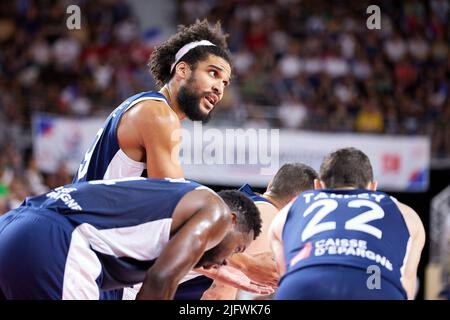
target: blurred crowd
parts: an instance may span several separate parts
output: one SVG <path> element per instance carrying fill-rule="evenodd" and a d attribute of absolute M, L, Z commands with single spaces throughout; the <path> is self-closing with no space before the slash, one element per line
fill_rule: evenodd
<path fill-rule="evenodd" d="M 228 35 L 234 70 L 232 85 L 212 118 L 218 123 L 255 127 L 272 127 L 339 132 L 367 132 L 377 134 L 427 135 L 431 137 L 433 158 L 450 158 L 450 102 L 449 95 L 450 61 L 449 43 L 450 39 L 450 0 L 369 1 L 229 0 L 177 0 L 177 24 L 190 24 L 198 18 L 207 17 L 211 23 L 220 20 Z M 142 31 L 131 6 L 124 0 L 58 0 L 18 0 L 0 2 L 0 213 L 22 201 L 25 195 L 34 194 L 71 181 L 71 175 L 62 162 L 57 173 L 43 174 L 36 168 L 32 154 L 31 115 L 35 112 L 47 112 L 78 117 L 105 116 L 125 98 L 137 92 L 155 89 L 154 82 L 147 69 L 146 62 L 152 50 Z M 66 7 L 78 3 L 82 14 L 82 29 L 68 31 Z M 381 30 L 368 30 L 366 9 L 371 3 L 381 7 Z"/>
<path fill-rule="evenodd" d="M 413 135 L 429 135 L 432 140 L 432 152 L 434 157 L 450 157 L 450 102 L 449 95 L 450 61 L 449 43 L 450 39 L 450 4 L 449 0 L 369 1 L 299 1 L 295 0 L 259 1 L 228 1 L 188 0 L 179 2 L 178 18 L 182 24 L 189 24 L 199 16 L 207 16 L 211 22 L 221 20 L 225 30 L 229 33 L 229 41 L 234 58 L 234 87 L 230 99 L 224 104 L 234 117 L 233 122 L 242 119 L 251 126 L 255 125 L 338 132 L 360 132 Z M 368 30 L 366 23 L 370 15 L 365 10 L 372 4 L 378 5 L 381 10 L 381 29 Z"/>
<path fill-rule="evenodd" d="M 72 174 L 68 171 L 65 163 L 61 163 L 57 171 L 52 173 L 39 172 L 33 159 L 31 135 L 31 115 L 36 112 L 44 112 L 79 117 L 99 116 L 104 117 L 123 100 L 134 93 L 154 89 L 154 82 L 147 70 L 146 63 L 152 49 L 143 40 L 138 29 L 138 25 L 128 3 L 122 0 L 81 1 L 18 0 L 0 2 L 0 214 L 20 204 L 27 195 L 39 194 L 50 188 L 69 183 L 72 179 Z M 66 12 L 67 6 L 77 4 L 81 9 L 81 29 L 69 30 L 66 23 L 69 16 Z"/>

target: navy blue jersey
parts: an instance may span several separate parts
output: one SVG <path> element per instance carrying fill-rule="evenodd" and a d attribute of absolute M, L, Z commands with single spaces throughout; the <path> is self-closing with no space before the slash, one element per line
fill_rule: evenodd
<path fill-rule="evenodd" d="M 124 113 L 141 101 L 146 100 L 155 100 L 165 102 L 168 108 L 170 108 L 164 95 L 159 92 L 144 92 L 130 97 L 112 112 L 98 132 L 97 135 L 89 149 L 86 153 L 83 160 L 73 181 L 76 182 L 103 179 L 114 179 L 128 177 L 137 177 L 142 176 L 146 168 L 146 164 L 142 162 L 138 162 L 130 158 L 120 149 L 117 137 L 117 130 L 120 120 Z M 209 286 L 205 287 L 199 290 L 191 288 L 190 292 L 195 291 L 195 297 L 200 296 Z M 179 290 L 188 290 L 187 288 L 191 282 L 188 282 L 181 286 Z M 197 299 L 190 294 L 191 299 Z M 205 281 L 207 277 L 202 277 Z M 113 292 L 113 296 L 118 295 Z"/>
<path fill-rule="evenodd" d="M 125 177 L 141 176 L 146 167 L 145 163 L 135 161 L 127 156 L 120 148 L 117 136 L 117 130 L 121 117 L 125 112 L 138 103 L 144 100 L 156 100 L 165 102 L 169 108 L 165 96 L 158 92 L 151 91 L 137 94 L 130 97 L 122 103 L 111 113 L 97 133 L 95 138 L 80 165 L 77 173 L 73 180 L 74 183 L 78 182 L 105 179 L 113 179 Z"/>
<path fill-rule="evenodd" d="M 244 193 L 254 201 L 252 202 L 265 202 L 271 204 L 272 204 L 270 201 L 259 195 L 253 191 L 252 187 L 248 184 L 245 184 L 238 189 L 238 190 Z"/>
<path fill-rule="evenodd" d="M 27 198 L 22 205 L 37 208 L 44 208 L 56 211 L 64 216 L 76 225 L 87 223 L 91 224 L 97 229 L 104 229 L 131 226 L 170 217 L 176 205 L 184 194 L 200 186 L 198 183 L 182 179 L 151 179 L 139 177 L 108 180 L 101 180 L 78 183 L 57 188 L 43 195 Z"/>
<path fill-rule="evenodd" d="M 319 265 L 341 265 L 359 268 L 365 270 L 372 265 L 380 267 L 382 277 L 404 292 L 401 282 L 403 267 L 410 236 L 404 220 L 396 204 L 395 199 L 384 193 L 365 190 L 318 190 L 302 192 L 293 203 L 288 212 L 282 235 L 287 272 L 286 276 L 302 268 Z"/>
<path fill-rule="evenodd" d="M 61 187 L 39 196 L 27 198 L 19 209 L 10 212 L 0 219 L 0 227 L 3 220 L 14 219 L 25 212 L 29 216 L 33 215 L 57 219 L 63 224 L 65 220 L 70 227 L 70 248 L 66 258 L 76 264 L 82 263 L 86 268 L 86 273 L 97 271 L 88 269 L 89 264 L 95 265 L 97 259 L 101 264 L 101 289 L 106 290 L 118 288 L 143 281 L 146 270 L 152 266 L 169 239 L 173 211 L 182 197 L 193 189 L 207 188 L 196 183 L 182 179 L 149 179 L 136 177 L 136 178 L 85 182 Z M 91 251 L 95 252 L 95 256 L 90 255 L 92 262 L 88 258 Z M 71 267 L 68 262 L 66 268 Z"/>

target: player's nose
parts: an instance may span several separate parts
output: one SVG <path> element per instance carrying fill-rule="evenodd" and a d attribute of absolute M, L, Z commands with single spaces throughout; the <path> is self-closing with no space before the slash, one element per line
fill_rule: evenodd
<path fill-rule="evenodd" d="M 217 95 L 219 99 L 219 101 L 221 100 L 224 90 L 224 85 L 220 83 L 216 83 L 218 84 L 214 84 L 212 88 L 213 93 Z"/>

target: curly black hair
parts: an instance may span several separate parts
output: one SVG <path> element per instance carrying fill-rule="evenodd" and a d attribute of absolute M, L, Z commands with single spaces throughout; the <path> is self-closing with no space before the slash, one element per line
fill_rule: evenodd
<path fill-rule="evenodd" d="M 206 19 L 202 21 L 198 20 L 193 24 L 189 26 L 179 25 L 177 33 L 161 44 L 153 51 L 148 62 L 148 65 L 158 87 L 161 87 L 171 79 L 174 73 L 170 71 L 171 64 L 175 61 L 175 56 L 179 49 L 188 43 L 203 40 L 208 40 L 216 46 L 199 46 L 191 50 L 182 57 L 179 61 L 184 61 L 190 65 L 192 69 L 195 69 L 197 63 L 204 60 L 211 54 L 221 57 L 231 65 L 230 53 L 228 49 L 226 41 L 227 35 L 223 33 L 220 22 L 211 27 Z"/>
<path fill-rule="evenodd" d="M 224 201 L 227 204 L 231 211 L 237 213 L 237 225 L 240 230 L 244 232 L 250 232 L 252 229 L 254 232 L 254 240 L 258 237 L 261 232 L 262 221 L 259 211 L 252 200 L 247 196 L 243 192 L 235 190 L 224 190 L 217 193 Z"/>

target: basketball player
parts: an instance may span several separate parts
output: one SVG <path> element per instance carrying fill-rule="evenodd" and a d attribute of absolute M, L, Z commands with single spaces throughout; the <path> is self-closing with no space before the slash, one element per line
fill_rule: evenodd
<path fill-rule="evenodd" d="M 181 128 L 180 121 L 186 118 L 192 120 L 207 121 L 216 104 L 222 99 L 225 87 L 229 85 L 231 72 L 229 52 L 226 47 L 225 37 L 221 32 L 219 23 L 212 30 L 209 26 L 206 20 L 187 27 L 181 27 L 179 32 L 155 49 L 151 55 L 149 64 L 151 71 L 157 82 L 162 87 L 160 91 L 143 92 L 130 97 L 116 108 L 107 119 L 84 158 L 75 177 L 74 182 L 135 176 L 141 176 L 145 168 L 149 178 L 182 178 L 183 174 L 178 158 L 180 140 L 176 136 L 177 129 Z"/>
<path fill-rule="evenodd" d="M 132 178 L 128 179 L 94 181 L 64 186 L 39 196 L 27 198 L 19 208 L 11 211 L 0 217 L 0 296 L 9 299 L 100 299 L 102 290 L 111 290 L 143 282 L 137 298 L 142 299 L 172 299 L 179 281 L 194 267 L 208 269 L 222 265 L 231 254 L 243 251 L 260 232 L 261 222 L 259 213 L 252 201 L 239 191 L 222 191 L 219 196 L 204 186 L 185 180 Z"/>
<path fill-rule="evenodd" d="M 414 299 L 417 269 L 425 240 L 425 232 L 421 220 L 414 210 L 385 193 L 376 191 L 377 184 L 373 178 L 372 168 L 368 158 L 362 151 L 352 148 L 344 148 L 331 153 L 325 157 L 320 169 L 320 180 L 315 181 L 316 190 L 302 193 L 279 213 L 273 222 L 269 234 L 272 248 L 283 275 L 280 282 L 275 298 L 281 300 L 302 299 Z"/>
<path fill-rule="evenodd" d="M 160 45 L 152 52 L 149 63 L 150 69 L 158 85 L 162 87 L 160 91 L 143 92 L 130 97 L 114 110 L 99 130 L 95 139 L 80 165 L 74 182 L 127 177 L 146 176 L 152 178 L 180 178 L 184 177 L 179 160 L 179 152 L 180 138 L 177 130 L 181 128 L 180 121 L 186 118 L 195 121 L 208 121 L 211 112 L 223 96 L 225 87 L 229 85 L 231 73 L 230 56 L 219 22 L 211 29 L 206 19 L 187 27 L 180 27 L 179 32 Z M 202 292 L 180 291 L 178 299 L 200 299 Z M 183 285 L 188 286 L 195 281 L 194 286 L 209 287 L 213 280 L 203 278 L 193 279 Z M 122 296 L 122 292 L 117 292 L 118 299 Z"/>
<path fill-rule="evenodd" d="M 239 190 L 243 192 L 253 200 L 261 215 L 262 221 L 262 231 L 260 236 L 254 241 L 251 244 L 244 253 L 236 254 L 228 262 L 229 265 L 244 271 L 245 274 L 251 275 L 251 279 L 256 282 L 276 287 L 279 279 L 279 275 L 276 264 L 273 258 L 268 237 L 269 228 L 276 214 L 295 197 L 302 192 L 314 188 L 314 179 L 319 177 L 313 168 L 301 163 L 287 163 L 280 168 L 268 185 L 266 190 L 263 195 L 255 193 L 249 184 L 243 185 Z M 214 286 L 203 295 L 203 299 L 234 299 L 237 297 L 241 299 L 255 299 L 268 298 L 245 292 L 240 292 L 234 287 L 225 285 L 216 280 Z"/>

